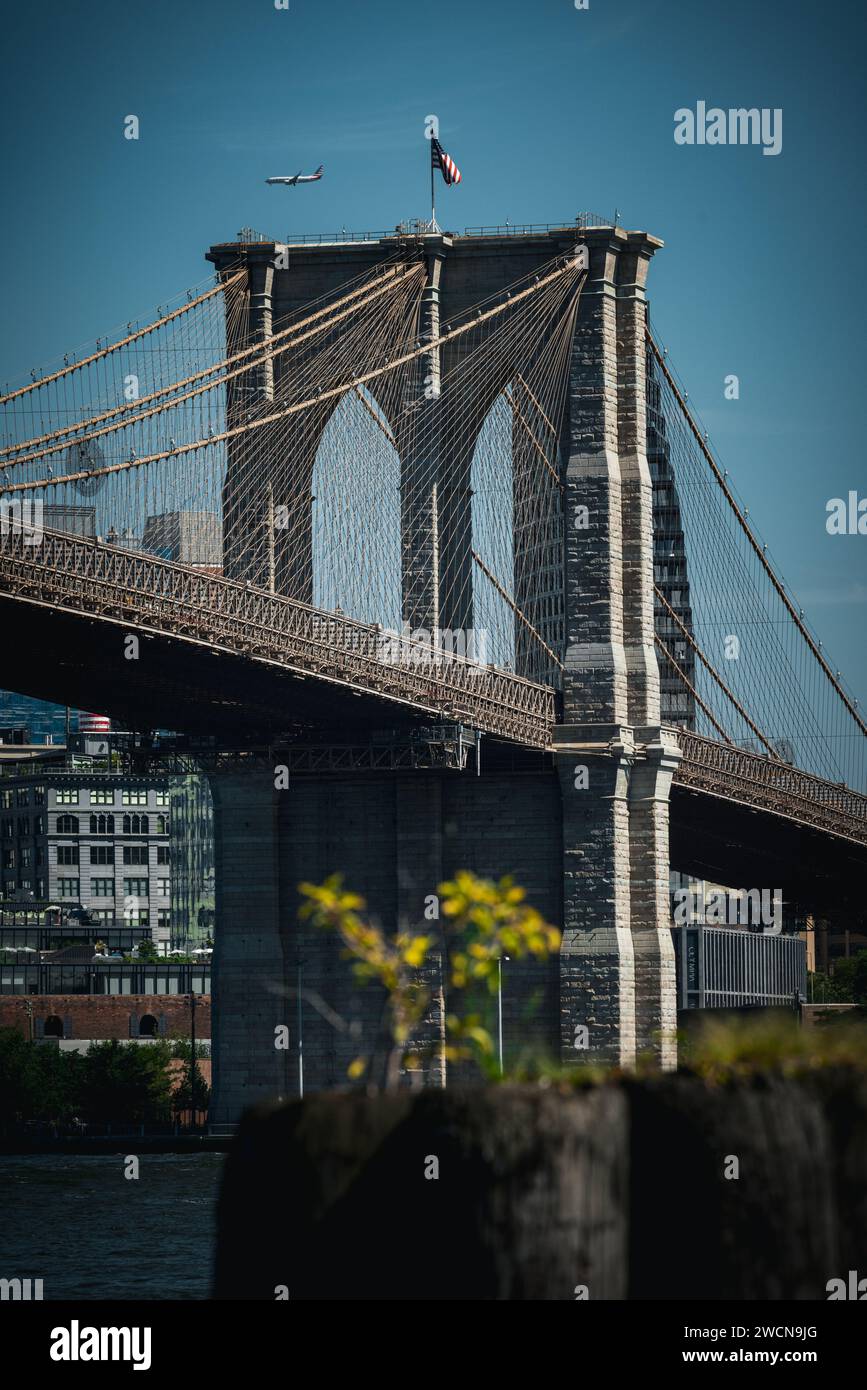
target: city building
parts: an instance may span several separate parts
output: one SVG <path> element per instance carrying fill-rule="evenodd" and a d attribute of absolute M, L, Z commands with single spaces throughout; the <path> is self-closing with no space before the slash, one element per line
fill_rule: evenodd
<path fill-rule="evenodd" d="M 142 549 L 163 559 L 204 568 L 220 570 L 222 565 L 222 531 L 221 518 L 213 512 L 181 511 L 147 516 L 142 539 Z"/>
<path fill-rule="evenodd" d="M 202 946 L 213 939 L 215 918 L 215 874 L 213 804 L 207 779 L 203 775 L 191 774 L 171 779 L 170 786 L 171 860 L 171 947 L 183 949 Z"/>
<path fill-rule="evenodd" d="M 110 924 L 119 919 L 129 925 L 149 928 L 153 941 L 165 949 L 169 942 L 171 911 L 170 822 L 168 779 L 110 771 L 110 759 L 100 754 L 56 748 L 21 750 L 22 757 L 0 759 L 0 902 L 82 909 L 93 924 Z M 102 751 L 104 741 L 96 740 L 96 747 Z M 85 750 L 90 740 L 81 735 Z"/>

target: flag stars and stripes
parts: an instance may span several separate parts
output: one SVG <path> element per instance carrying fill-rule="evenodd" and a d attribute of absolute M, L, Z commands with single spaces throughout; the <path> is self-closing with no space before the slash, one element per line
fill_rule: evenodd
<path fill-rule="evenodd" d="M 436 138 L 432 138 L 431 142 L 432 162 L 432 167 L 440 170 L 447 185 L 458 184 L 461 180 L 461 173 L 454 161 L 444 150 Z"/>

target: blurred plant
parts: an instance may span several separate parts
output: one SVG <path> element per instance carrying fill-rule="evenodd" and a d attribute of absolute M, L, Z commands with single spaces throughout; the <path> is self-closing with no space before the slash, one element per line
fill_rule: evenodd
<path fill-rule="evenodd" d="M 344 890 L 341 875 L 332 875 L 321 886 L 303 882 L 298 888 L 304 899 L 298 916 L 316 926 L 336 931 L 344 943 L 344 957 L 354 960 L 353 971 L 359 980 L 378 983 L 387 993 L 387 1028 L 391 1041 L 383 1080 L 387 1089 L 396 1085 L 401 1069 L 419 1070 L 419 1049 L 412 1041 L 432 1002 L 432 993 L 423 976 L 435 952 L 443 962 L 437 971 L 452 990 L 471 1002 L 474 993 L 497 994 L 500 959 L 530 957 L 543 961 L 560 946 L 560 932 L 524 901 L 526 893 L 507 876 L 495 883 L 461 870 L 453 879 L 439 885 L 438 895 L 442 917 L 442 934 L 400 931 L 390 936 L 363 915 L 367 903 L 360 895 Z M 486 1074 L 492 1072 L 494 1044 L 479 1012 L 450 1011 L 446 1017 L 441 1042 L 443 1062 L 474 1061 Z M 349 1067 L 349 1077 L 371 1076 L 372 1059 L 358 1058 Z"/>
<path fill-rule="evenodd" d="M 695 1030 L 679 1039 L 680 1069 L 714 1083 L 761 1075 L 805 1075 L 818 1070 L 833 1067 L 867 1070 L 867 1026 L 857 1009 L 849 1017 L 835 1019 L 831 1027 L 821 1017 L 812 1023 L 799 1024 L 796 1015 L 766 1014 L 750 1018 L 715 1017 L 709 1012 Z"/>

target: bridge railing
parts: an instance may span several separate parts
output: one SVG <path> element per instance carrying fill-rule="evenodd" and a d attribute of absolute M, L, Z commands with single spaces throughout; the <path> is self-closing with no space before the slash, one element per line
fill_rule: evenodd
<path fill-rule="evenodd" d="M 349 684 L 420 707 L 431 714 L 544 748 L 556 716 L 554 689 L 410 638 L 258 588 L 144 554 L 45 529 L 38 545 L 31 545 L 22 530 L 0 535 L 0 587 L 21 597 L 36 596 L 62 607 L 102 615 L 300 669 L 319 678 Z"/>
<path fill-rule="evenodd" d="M 777 813 L 842 835 L 867 844 L 867 796 L 840 784 L 832 783 L 796 767 L 678 728 L 677 735 L 683 757 L 675 775 L 678 783 L 754 806 L 762 806 Z"/>
<path fill-rule="evenodd" d="M 465 227 L 462 234 L 451 232 L 446 235 L 462 235 L 466 237 L 493 237 L 543 234 L 555 231 L 565 232 L 593 227 L 610 227 L 618 225 L 617 218 L 591 212 L 582 212 L 575 217 L 561 222 L 538 224 L 497 224 L 475 227 Z M 312 245 L 360 242 L 375 242 L 403 235 L 424 234 L 425 224 L 421 221 L 411 223 L 403 223 L 389 230 L 373 232 L 355 232 L 345 229 L 331 233 L 317 233 L 287 234 L 284 239 L 276 239 L 287 245 Z M 269 240 L 261 234 L 245 229 L 238 236 L 239 240 L 250 242 Z"/>
<path fill-rule="evenodd" d="M 586 230 L 591 227 L 611 227 L 617 225 L 617 218 L 591 212 L 582 212 L 574 218 L 557 223 L 533 224 L 514 224 L 508 223 L 476 227 L 468 227 L 463 230 L 466 237 L 528 235 L 558 231 Z"/>

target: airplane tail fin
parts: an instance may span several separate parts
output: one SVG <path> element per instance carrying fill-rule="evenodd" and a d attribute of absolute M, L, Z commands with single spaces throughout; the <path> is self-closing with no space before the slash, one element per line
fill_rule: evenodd
<path fill-rule="evenodd" d="M 321 164 L 316 171 L 317 176 L 322 174 L 324 169 L 324 165 Z"/>

